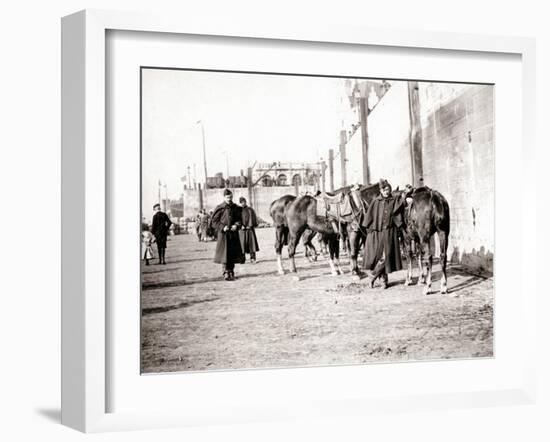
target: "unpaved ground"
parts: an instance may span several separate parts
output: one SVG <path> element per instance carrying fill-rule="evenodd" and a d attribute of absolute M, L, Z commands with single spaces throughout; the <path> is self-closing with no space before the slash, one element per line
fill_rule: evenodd
<path fill-rule="evenodd" d="M 181 235 L 169 238 L 166 266 L 143 266 L 142 305 L 142 373 L 181 371 L 361 363 L 369 362 L 481 357 L 493 356 L 493 280 L 472 275 L 452 266 L 449 273 L 449 295 L 439 295 L 439 266 L 435 267 L 433 294 L 423 295 L 421 286 L 404 287 L 404 271 L 390 275 L 390 287 L 386 290 L 366 288 L 367 280 L 353 281 L 349 274 L 336 277 L 330 276 L 329 263 L 322 259 L 312 264 L 304 260 L 301 247 L 297 262 L 301 280 L 296 282 L 290 275 L 277 276 L 273 246 L 274 229 L 262 229 L 257 231 L 260 244 L 259 263 L 236 266 L 237 281 L 227 282 L 222 280 L 220 266 L 212 262 L 215 242 L 199 243 L 194 235 Z M 347 273 L 348 258 L 345 254 L 341 260 Z"/>

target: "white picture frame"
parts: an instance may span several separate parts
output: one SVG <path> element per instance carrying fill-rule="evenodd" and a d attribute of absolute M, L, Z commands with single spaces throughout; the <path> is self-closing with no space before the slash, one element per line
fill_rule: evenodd
<path fill-rule="evenodd" d="M 87 10 L 62 18 L 62 31 L 62 424 L 86 432 L 284 419 L 317 416 L 358 415 L 382 410 L 392 412 L 413 409 L 452 408 L 533 403 L 535 399 L 535 381 L 534 340 L 536 310 L 536 280 L 528 277 L 522 283 L 523 314 L 520 319 L 527 342 L 525 352 L 518 356 L 525 366 L 521 384 L 498 390 L 478 390 L 467 393 L 353 398 L 342 397 L 338 401 L 317 399 L 301 404 L 290 404 L 292 413 L 280 404 L 257 409 L 255 413 L 250 413 L 250 407 L 236 407 L 237 412 L 218 419 L 200 412 L 192 416 L 176 412 L 152 411 L 125 413 L 107 412 L 106 396 L 110 386 L 106 374 L 109 356 L 106 335 L 109 313 L 106 291 L 107 284 L 106 267 L 109 263 L 106 251 L 107 231 L 106 227 L 107 213 L 108 192 L 106 170 L 106 32 L 111 30 L 218 36 L 378 46 L 514 54 L 521 57 L 522 73 L 522 144 L 520 150 L 524 175 L 528 172 L 534 160 L 535 82 L 535 44 L 534 39 L 409 31 L 395 31 L 309 24 L 299 27 L 291 24 L 260 22 L 214 24 L 191 17 L 172 17 L 138 13 Z M 536 194 L 532 191 L 523 202 L 525 219 L 534 218 Z M 521 253 L 528 257 L 535 245 L 525 244 Z"/>

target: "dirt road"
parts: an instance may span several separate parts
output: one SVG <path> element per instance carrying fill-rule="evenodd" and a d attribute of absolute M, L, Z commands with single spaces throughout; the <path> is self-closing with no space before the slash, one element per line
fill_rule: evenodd
<path fill-rule="evenodd" d="M 481 357 L 491 357 L 493 350 L 493 279 L 468 274 L 458 267 L 449 267 L 449 295 L 439 295 L 439 267 L 435 266 L 434 282 L 431 295 L 423 295 L 421 286 L 404 287 L 405 272 L 390 274 L 390 286 L 387 290 L 367 288 L 366 279 L 356 282 L 349 275 L 347 255 L 343 255 L 341 260 L 348 274 L 336 277 L 331 276 L 327 260 L 321 259 L 315 263 L 306 262 L 301 245 L 296 263 L 302 280 L 296 282 L 291 275 L 277 276 L 273 245 L 274 233 L 270 228 L 257 230 L 261 250 L 258 263 L 236 266 L 237 281 L 223 282 L 220 266 L 212 262 L 215 242 L 199 243 L 194 235 L 170 236 L 167 252 L 167 265 L 142 265 L 142 373 L 181 371 L 339 364 L 357 364 L 370 362 Z"/>

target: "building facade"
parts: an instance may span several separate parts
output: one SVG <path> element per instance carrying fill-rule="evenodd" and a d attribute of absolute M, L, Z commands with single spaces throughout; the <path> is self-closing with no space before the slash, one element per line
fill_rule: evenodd
<path fill-rule="evenodd" d="M 252 173 L 252 181 L 262 187 L 269 187 L 278 186 L 282 187 L 291 186 L 312 186 L 316 189 L 322 188 L 323 174 L 323 166 L 321 162 L 315 163 L 283 162 L 274 162 L 272 163 L 259 163 L 254 169 Z"/>

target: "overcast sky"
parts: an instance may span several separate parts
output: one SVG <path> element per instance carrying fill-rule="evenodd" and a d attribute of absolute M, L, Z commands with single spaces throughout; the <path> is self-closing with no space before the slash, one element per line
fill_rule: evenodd
<path fill-rule="evenodd" d="M 197 120 L 204 121 L 208 175 L 213 177 L 216 172 L 226 173 L 226 151 L 228 156 L 230 175 L 237 175 L 255 162 L 285 161 L 314 162 L 327 157 L 328 148 L 337 148 L 339 141 L 339 133 L 346 104 L 343 98 L 343 80 L 329 78 L 168 70 L 144 69 L 142 79 L 142 157 L 143 202 L 144 211 L 158 200 L 158 180 L 167 183 L 169 198 L 179 198 L 183 184 L 180 179 L 195 165 L 197 181 L 204 181 L 201 127 Z"/>

